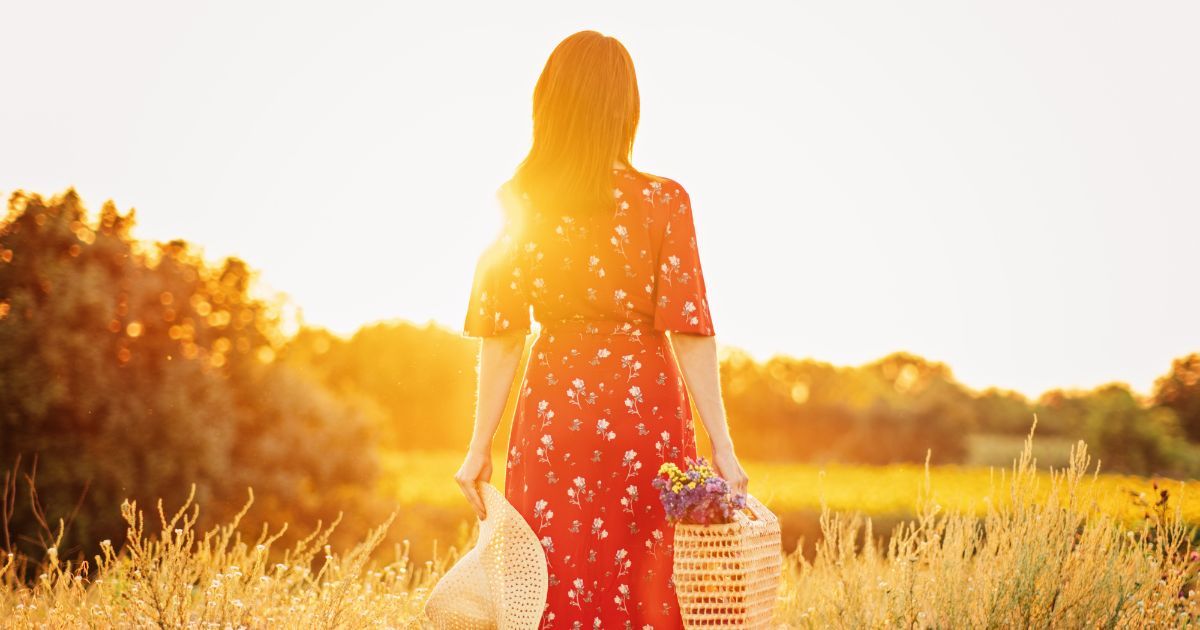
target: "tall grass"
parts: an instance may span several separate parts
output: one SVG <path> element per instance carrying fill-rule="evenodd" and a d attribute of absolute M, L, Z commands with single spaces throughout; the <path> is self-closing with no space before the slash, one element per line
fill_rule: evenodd
<path fill-rule="evenodd" d="M 867 517 L 822 509 L 822 533 L 810 562 L 799 548 L 782 559 L 784 579 L 779 595 L 777 621 L 781 627 L 877 628 L 882 627 L 1179 627 L 1197 622 L 1195 530 L 1186 524 L 1166 489 L 1149 508 L 1150 517 L 1134 528 L 1099 508 L 1098 484 L 1083 442 L 1072 448 L 1069 465 L 1046 476 L 1035 473 L 1031 433 L 1013 466 L 994 475 L 985 515 L 944 510 L 927 474 L 917 502 L 917 518 L 898 526 L 883 547 Z M 158 504 L 152 526 L 134 502 L 121 505 L 128 538 L 118 546 L 104 541 L 101 554 L 86 562 L 61 560 L 51 545 L 42 558 L 7 556 L 0 565 L 0 622 L 16 627 L 309 628 L 421 627 L 420 610 L 429 589 L 477 536 L 477 528 L 427 563 L 412 563 L 406 543 L 385 552 L 379 548 L 391 518 L 353 548 L 338 554 L 326 544 L 335 523 L 322 526 L 287 550 L 274 548 L 284 528 L 245 539 L 237 525 L 254 500 L 252 496 L 241 513 L 229 523 L 200 534 L 195 528 L 199 508 L 190 499 L 171 516 Z"/>
<path fill-rule="evenodd" d="M 1012 468 L 994 478 L 985 516 L 944 512 L 927 480 L 918 500 L 917 519 L 897 526 L 885 549 L 875 542 L 869 519 L 822 510 L 822 535 L 811 563 L 795 552 L 786 560 L 779 619 L 789 627 L 1141 628 L 1190 626 L 1197 621 L 1195 529 L 1184 521 L 1179 507 L 1169 508 L 1170 491 L 1164 488 L 1139 527 L 1131 528 L 1100 508 L 1096 479 L 1099 465 L 1089 476 L 1090 460 L 1082 441 L 1072 447 L 1068 465 L 1045 476 L 1035 474 L 1031 432 Z M 1042 482 L 1050 486 L 1039 493 Z"/>
<path fill-rule="evenodd" d="M 0 620 L 15 627 L 308 628 L 406 627 L 417 620 L 424 593 L 457 556 L 453 549 L 439 560 L 417 567 L 410 561 L 407 542 L 392 549 L 392 559 L 380 566 L 378 548 L 392 519 L 373 530 L 365 540 L 344 553 L 335 553 L 326 542 L 338 522 L 325 526 L 319 523 L 312 533 L 285 550 L 272 549 L 287 525 L 272 533 L 265 528 L 254 540 L 244 540 L 237 526 L 253 502 L 253 495 L 233 521 L 201 534 L 194 528 L 199 512 L 191 497 L 180 510 L 169 517 L 158 503 L 156 531 L 148 532 L 144 513 L 133 502 L 125 502 L 120 509 L 127 527 L 127 540 L 119 551 L 108 541 L 101 541 L 102 552 L 89 562 L 61 562 L 54 547 L 49 547 L 31 581 L 18 580 L 23 565 L 33 560 L 9 555 L 0 572 Z"/>

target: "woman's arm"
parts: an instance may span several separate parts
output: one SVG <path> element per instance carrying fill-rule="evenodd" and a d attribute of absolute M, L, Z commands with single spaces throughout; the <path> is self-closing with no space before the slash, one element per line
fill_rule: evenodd
<path fill-rule="evenodd" d="M 491 448 L 494 435 L 507 401 L 523 353 L 526 335 L 511 334 L 483 338 L 478 361 L 478 389 L 473 433 L 466 457 L 454 478 L 481 520 L 486 518 L 486 510 L 475 484 L 490 481 L 491 471 Z"/>
<path fill-rule="evenodd" d="M 728 429 L 721 391 L 715 337 L 677 332 L 671 332 L 669 337 L 688 390 L 695 404 L 712 444 L 713 462 L 718 474 L 725 479 L 736 494 L 745 494 L 748 483 L 748 479 L 734 452 L 733 442 Z"/>

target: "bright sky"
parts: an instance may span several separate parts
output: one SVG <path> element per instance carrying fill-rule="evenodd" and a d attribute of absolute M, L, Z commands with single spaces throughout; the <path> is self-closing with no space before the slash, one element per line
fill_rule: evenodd
<path fill-rule="evenodd" d="M 902 348 L 948 364 L 972 388 L 996 385 L 1034 395 L 1053 386 L 1089 387 L 1118 379 L 1145 393 L 1174 357 L 1200 349 L 1200 297 L 1195 278 L 1200 209 L 1200 4 L 1193 2 L 823 2 L 607 2 L 601 3 L 205 2 L 8 2 L 1 10 L 0 65 L 5 87 L 0 104 L 0 194 L 22 189 L 53 195 L 73 184 L 94 214 L 106 199 L 138 211 L 139 237 L 195 241 L 210 259 L 236 253 L 260 271 L 269 288 L 290 293 L 308 321 L 346 334 L 372 320 L 396 318 L 461 326 L 475 259 L 499 224 L 492 194 L 529 149 L 532 88 L 552 47 L 573 31 L 589 28 L 619 37 L 635 59 L 642 97 L 642 117 L 633 157 L 636 167 L 678 180 L 691 194 L 717 338 L 764 359 L 777 352 L 855 365 Z"/>

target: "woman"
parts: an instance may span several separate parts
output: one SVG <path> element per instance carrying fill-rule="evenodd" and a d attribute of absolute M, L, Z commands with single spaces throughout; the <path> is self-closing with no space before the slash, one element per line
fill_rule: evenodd
<path fill-rule="evenodd" d="M 479 388 L 473 441 L 455 478 L 481 519 L 486 517 L 476 484 L 491 479 L 491 444 L 524 350 L 532 309 L 541 328 L 532 348 L 507 445 L 505 495 L 540 538 L 548 561 L 549 587 L 541 628 L 683 628 L 671 578 L 673 529 L 651 484 L 661 464 L 697 456 L 689 391 L 711 440 L 716 471 L 744 494 L 748 480 L 737 459 L 726 424 L 720 392 L 714 334 L 698 252 L 688 192 L 676 181 L 635 170 L 629 160 L 639 115 L 639 96 L 633 64 L 625 48 L 614 38 L 589 30 L 565 38 L 551 54 L 534 90 L 532 150 L 498 194 L 506 213 L 503 232 L 478 262 L 463 334 L 483 338 L 479 364 Z"/>

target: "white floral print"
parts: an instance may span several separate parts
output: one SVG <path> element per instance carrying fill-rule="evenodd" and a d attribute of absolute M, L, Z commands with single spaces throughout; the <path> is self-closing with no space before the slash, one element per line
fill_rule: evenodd
<path fill-rule="evenodd" d="M 694 426 L 686 390 L 665 333 L 713 334 L 688 193 L 673 180 L 614 169 L 614 204 L 610 216 L 533 217 L 547 226 L 537 237 L 521 237 L 509 222 L 478 263 L 463 332 L 472 337 L 529 333 L 535 320 L 541 325 L 521 387 L 507 447 L 505 494 L 541 539 L 550 575 L 547 603 L 539 628 L 681 629 L 682 625 L 671 577 L 673 530 L 650 483 L 660 464 L 696 455 Z"/>

